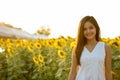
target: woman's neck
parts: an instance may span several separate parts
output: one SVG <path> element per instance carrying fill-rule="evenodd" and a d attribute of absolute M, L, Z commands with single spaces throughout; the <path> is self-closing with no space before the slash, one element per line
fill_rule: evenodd
<path fill-rule="evenodd" d="M 93 40 L 87 40 L 87 43 L 85 44 L 89 45 L 93 45 L 97 43 L 98 41 L 95 39 L 91 39 Z"/>

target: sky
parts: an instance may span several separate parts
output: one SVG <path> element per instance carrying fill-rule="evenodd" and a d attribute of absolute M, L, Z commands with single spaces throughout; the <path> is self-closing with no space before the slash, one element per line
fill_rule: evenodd
<path fill-rule="evenodd" d="M 78 25 L 82 17 L 86 16 L 87 15 L 94 16 L 98 23 L 100 27 L 101 31 L 101 37 L 109 38 L 113 38 L 117 36 L 120 36 L 120 29 L 119 31 L 120 23 L 120 9 L 119 0 L 0 0 L 0 22 L 5 22 L 10 24 L 14 26 L 15 27 L 22 28 L 22 30 L 26 31 L 32 34 L 42 26 L 45 26 L 50 28 L 51 30 L 51 35 L 48 37 L 57 37 L 61 35 L 66 36 L 76 37 L 77 33 Z"/>

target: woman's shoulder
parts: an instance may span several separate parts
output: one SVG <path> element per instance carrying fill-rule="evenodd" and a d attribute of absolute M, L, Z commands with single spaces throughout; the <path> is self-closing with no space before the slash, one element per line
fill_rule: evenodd
<path fill-rule="evenodd" d="M 112 52 L 111 47 L 109 44 L 105 43 L 105 50 L 106 56 L 109 60 L 112 56 Z"/>
<path fill-rule="evenodd" d="M 111 51 L 111 46 L 109 44 L 105 43 L 105 50 L 108 51 L 106 52 Z"/>

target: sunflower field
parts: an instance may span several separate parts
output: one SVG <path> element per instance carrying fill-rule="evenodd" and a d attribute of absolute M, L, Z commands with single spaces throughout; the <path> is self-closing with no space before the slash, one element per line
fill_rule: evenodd
<path fill-rule="evenodd" d="M 71 63 L 71 57 L 72 49 L 75 45 L 75 38 L 71 38 L 70 36 L 66 37 L 61 36 L 58 38 L 42 39 L 28 40 L 24 40 L 19 38 L 17 39 L 6 39 L 0 38 L 0 80 L 67 80 L 70 69 Z M 112 73 L 114 80 L 120 80 L 120 36 L 117 37 L 113 39 L 109 38 L 102 38 L 102 41 L 110 45 L 112 50 Z"/>

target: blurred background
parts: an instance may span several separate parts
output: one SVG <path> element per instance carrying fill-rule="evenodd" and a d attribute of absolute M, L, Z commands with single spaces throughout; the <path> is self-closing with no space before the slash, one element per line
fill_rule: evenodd
<path fill-rule="evenodd" d="M 0 80 L 67 80 L 71 66 L 71 62 L 72 50 L 73 48 L 76 44 L 76 38 L 79 21 L 81 20 L 81 18 L 87 15 L 90 15 L 95 17 L 100 27 L 101 31 L 101 33 L 102 41 L 110 45 L 112 53 L 112 71 L 113 79 L 116 80 L 120 80 L 120 32 L 119 28 L 120 26 L 119 22 L 120 16 L 120 6 L 118 0 L 0 0 Z"/>

